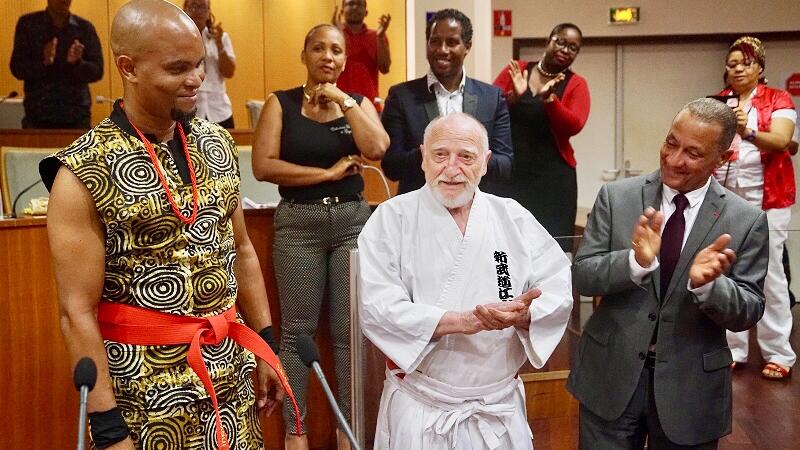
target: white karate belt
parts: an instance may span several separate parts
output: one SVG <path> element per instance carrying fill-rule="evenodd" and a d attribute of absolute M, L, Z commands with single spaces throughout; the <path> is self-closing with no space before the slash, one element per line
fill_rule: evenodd
<path fill-rule="evenodd" d="M 514 391 L 523 389 L 520 379 L 514 378 L 475 388 L 456 388 L 430 378 L 419 372 L 413 372 L 400 379 L 397 375 L 403 371 L 387 369 L 387 380 L 394 386 L 419 402 L 440 410 L 439 414 L 435 414 L 425 423 L 425 433 L 432 433 L 440 436 L 446 440 L 450 449 L 455 449 L 457 444 L 456 438 L 461 424 L 468 419 L 475 419 L 480 433 L 488 447 L 493 450 L 499 448 L 501 444 L 500 439 L 512 425 L 511 419 L 518 413 L 517 408 L 513 401 Z M 529 436 L 533 437 L 528 427 Z"/>

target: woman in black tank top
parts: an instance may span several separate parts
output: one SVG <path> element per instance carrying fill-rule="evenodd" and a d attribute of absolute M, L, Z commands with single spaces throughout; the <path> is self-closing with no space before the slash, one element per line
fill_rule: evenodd
<path fill-rule="evenodd" d="M 390 141 L 371 102 L 359 95 L 342 92 L 335 84 L 345 64 L 345 41 L 340 29 L 325 23 L 312 28 L 307 35 L 300 58 L 307 69 L 307 78 L 302 87 L 276 92 L 268 98 L 256 129 L 253 150 L 253 171 L 257 179 L 278 184 L 282 199 L 275 212 L 273 258 L 281 308 L 281 360 L 300 407 L 301 419 L 306 417 L 305 404 L 308 370 L 298 357 L 295 345 L 296 337 L 301 334 L 315 335 L 323 300 L 327 302 L 334 358 L 338 401 L 345 415 L 350 416 L 349 301 L 349 251 L 356 247 L 356 240 L 371 211 L 361 195 L 364 185 L 361 173 L 363 158 L 381 160 Z M 294 412 L 289 403 L 283 409 L 287 435 L 285 441 L 287 449 L 308 449 L 307 429 L 296 430 Z"/>

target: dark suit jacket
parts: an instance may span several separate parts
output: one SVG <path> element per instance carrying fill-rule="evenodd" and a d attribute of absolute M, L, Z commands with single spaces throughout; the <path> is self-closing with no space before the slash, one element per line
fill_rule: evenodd
<path fill-rule="evenodd" d="M 398 193 L 405 193 L 422 187 L 425 182 L 421 166 L 422 158 L 419 146 L 422 144 L 425 127 L 439 114 L 435 93 L 428 89 L 426 76 L 396 85 L 390 88 L 382 114 L 382 122 L 392 141 L 382 162 L 383 171 L 392 180 L 400 182 Z M 483 179 L 490 184 L 492 179 L 506 179 L 510 177 L 513 153 L 508 108 L 499 88 L 467 77 L 464 86 L 463 112 L 473 116 L 482 123 L 487 130 L 492 157 L 489 161 L 487 176 Z M 480 188 L 492 191 L 483 180 Z"/>
<path fill-rule="evenodd" d="M 643 287 L 631 281 L 628 258 L 633 227 L 646 206 L 660 209 L 662 188 L 659 171 L 648 175 L 609 183 L 601 189 L 589 219 L 574 265 L 574 282 L 580 294 L 588 296 L 603 295 L 603 300 L 586 324 L 567 386 L 570 392 L 589 410 L 606 420 L 615 420 L 620 416 L 631 399 L 643 369 L 645 356 L 658 323 L 654 380 L 656 407 L 665 433 L 670 440 L 681 445 L 695 445 L 717 439 L 732 431 L 731 354 L 727 344 L 725 330 L 739 331 L 749 329 L 761 318 L 764 310 L 763 284 L 768 262 L 768 230 L 765 213 L 723 188 L 713 178 L 689 235 L 664 298 L 660 298 L 659 268 L 643 280 Z M 736 252 L 737 259 L 728 272 L 716 279 L 707 301 L 702 302 L 687 289 L 688 272 L 696 254 L 724 233 L 733 236 L 729 247 Z"/>

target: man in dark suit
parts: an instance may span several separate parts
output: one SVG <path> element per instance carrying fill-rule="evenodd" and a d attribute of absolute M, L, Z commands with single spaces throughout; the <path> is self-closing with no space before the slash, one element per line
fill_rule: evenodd
<path fill-rule="evenodd" d="M 421 166 L 422 158 L 420 149 L 425 128 L 434 118 L 455 111 L 467 113 L 479 120 L 487 130 L 492 154 L 481 188 L 486 190 L 492 179 L 507 179 L 510 175 L 513 154 L 508 109 L 500 90 L 496 87 L 465 76 L 463 62 L 471 47 L 472 27 L 470 19 L 458 10 L 444 9 L 436 13 L 426 26 L 427 56 L 430 68 L 426 76 L 390 87 L 382 115 L 382 122 L 391 139 L 391 144 L 382 162 L 382 168 L 390 179 L 400 182 L 398 193 L 404 193 L 423 187 L 425 181 Z"/>
<path fill-rule="evenodd" d="M 660 170 L 649 175 L 612 182 L 600 190 L 574 263 L 574 282 L 581 295 L 604 297 L 586 324 L 567 387 L 580 402 L 580 445 L 582 449 L 641 449 L 647 437 L 650 448 L 715 449 L 719 438 L 731 432 L 732 412 L 730 354 L 724 330 L 740 331 L 752 327 L 762 316 L 764 309 L 763 283 L 768 261 L 768 231 L 765 213 L 720 186 L 711 174 L 729 156 L 728 148 L 736 129 L 736 117 L 726 105 L 710 98 L 691 101 L 676 116 L 660 152 Z"/>

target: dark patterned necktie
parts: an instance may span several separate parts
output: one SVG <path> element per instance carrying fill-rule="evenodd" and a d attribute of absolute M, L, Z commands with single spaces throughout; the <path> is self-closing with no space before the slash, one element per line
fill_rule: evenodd
<path fill-rule="evenodd" d="M 660 289 L 662 300 L 666 293 L 681 253 L 682 246 L 685 229 L 685 224 L 684 211 L 689 202 L 685 195 L 679 193 L 672 199 L 676 209 L 667 222 L 661 237 L 661 246 L 659 258 L 660 262 Z"/>

